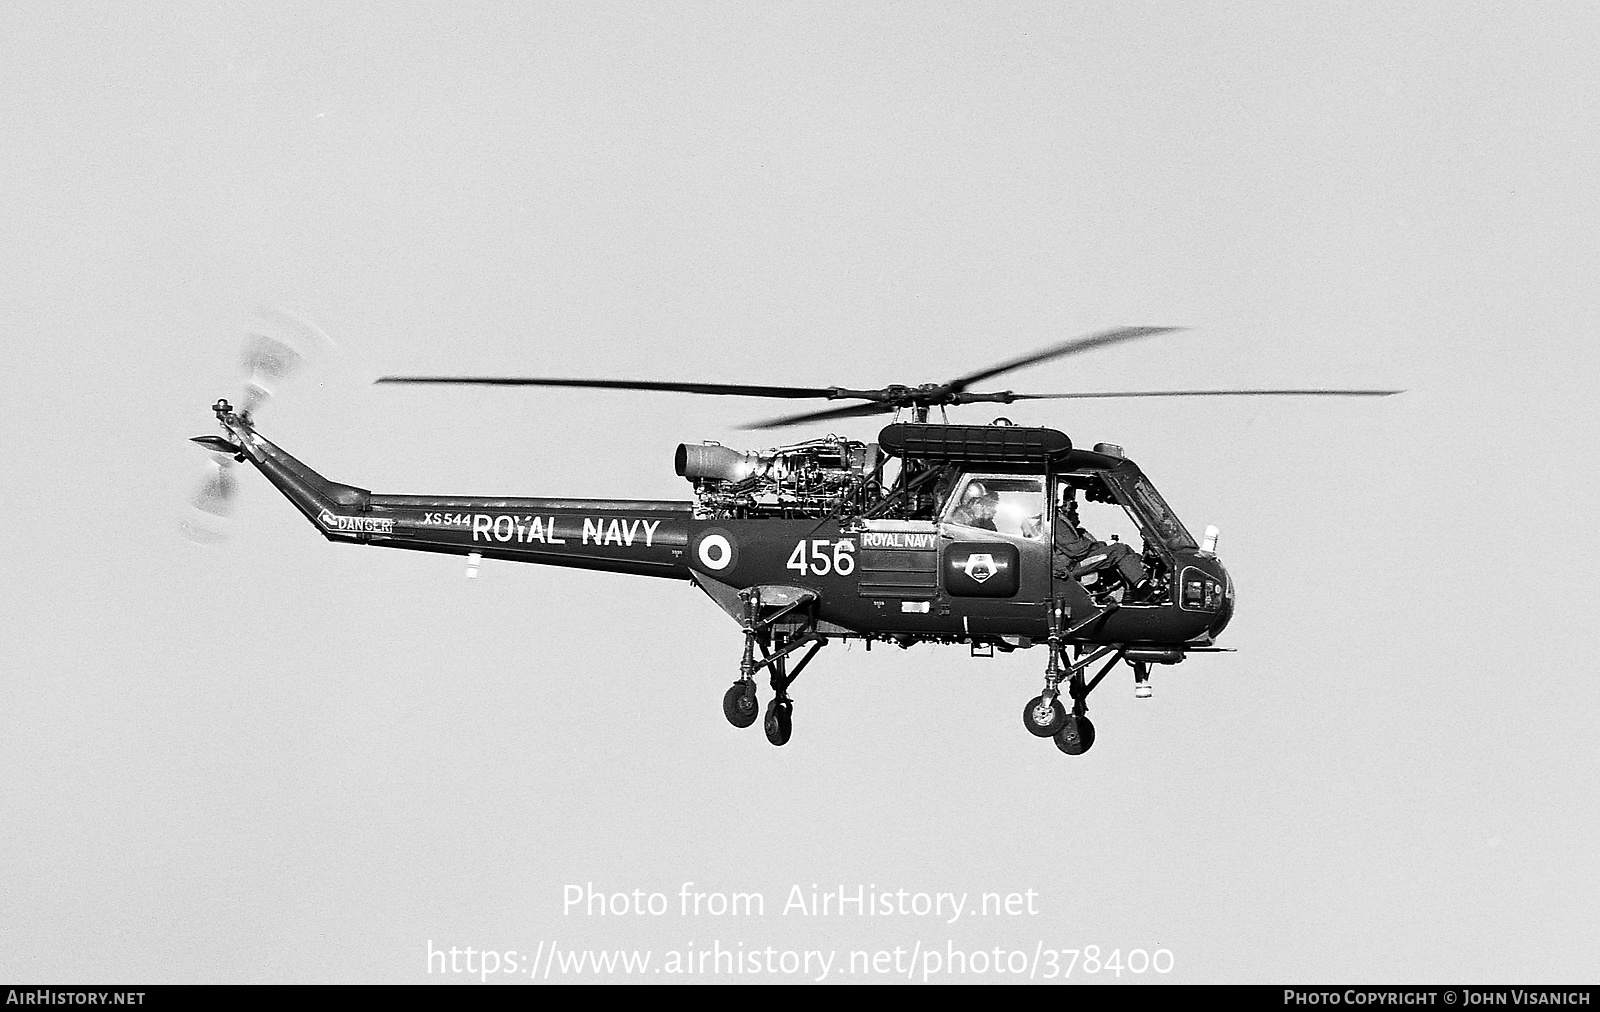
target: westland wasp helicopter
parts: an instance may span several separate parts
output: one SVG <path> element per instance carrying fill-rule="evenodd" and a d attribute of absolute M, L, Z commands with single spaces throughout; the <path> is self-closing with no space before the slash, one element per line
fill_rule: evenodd
<path fill-rule="evenodd" d="M 487 558 L 689 581 L 739 624 L 745 636 L 738 676 L 723 698 L 723 714 L 734 727 L 749 727 L 761 715 L 756 678 L 765 672 L 771 692 L 762 724 L 770 743 L 782 746 L 792 735 L 791 684 L 831 639 L 969 645 L 974 656 L 1045 645 L 1043 690 L 1023 706 L 1023 726 L 1073 756 L 1092 747 L 1096 731 L 1087 714 L 1089 695 L 1119 662 L 1133 669 L 1136 697 L 1150 695 L 1150 666 L 1178 664 L 1190 653 L 1212 650 L 1235 610 L 1235 585 L 1217 555 L 1215 527 L 1198 543 L 1137 464 L 1111 443 L 1079 449 L 1063 431 L 1009 424 L 967 425 L 929 422 L 934 408 L 1050 399 L 1243 396 L 1383 396 L 1401 391 L 1308 389 L 1139 391 L 1035 394 L 971 389 L 1002 374 L 1089 350 L 1172 332 L 1176 327 L 1123 327 L 1068 340 L 943 383 L 872 388 L 755 386 L 717 383 L 499 377 L 391 376 L 378 383 L 585 388 L 851 402 L 753 424 L 754 430 L 880 414 L 896 416 L 870 443 L 832 435 L 748 453 L 712 443 L 678 445 L 673 466 L 693 490 L 685 501 L 381 494 L 326 479 L 256 431 L 252 410 L 303 357 L 293 343 L 252 334 L 244 358 L 252 377 L 240 409 L 221 399 L 212 408 L 225 434 L 194 437 L 216 454 L 217 468 L 196 504 L 220 515 L 237 487 L 227 465 L 248 460 L 330 541 L 468 556 L 469 575 Z M 1115 534 L 1101 542 L 1077 516 L 1081 502 L 1143 542 L 1137 551 Z"/>

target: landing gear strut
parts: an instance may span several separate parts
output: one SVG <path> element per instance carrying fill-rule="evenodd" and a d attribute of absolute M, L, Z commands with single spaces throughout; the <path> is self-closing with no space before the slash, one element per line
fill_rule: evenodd
<path fill-rule="evenodd" d="M 1103 616 L 1104 610 L 1069 628 L 1065 628 L 1067 613 L 1063 603 L 1057 602 L 1050 610 L 1049 652 L 1044 691 L 1024 708 L 1024 725 L 1033 735 L 1052 738 L 1061 751 L 1070 755 L 1080 755 L 1092 748 L 1096 730 L 1087 715 L 1087 697 L 1113 667 L 1123 659 L 1123 648 L 1115 645 L 1102 646 L 1074 661 L 1067 656 L 1067 641 L 1070 636 Z M 1109 659 L 1091 679 L 1085 680 L 1084 673 L 1089 666 L 1108 655 Z M 1060 686 L 1064 680 L 1067 684 L 1067 695 L 1071 702 L 1070 712 L 1062 705 Z"/>
<path fill-rule="evenodd" d="M 1044 688 L 1040 695 L 1030 700 L 1023 710 L 1023 726 L 1032 734 L 1039 737 L 1052 737 L 1060 730 L 1067 718 L 1065 710 L 1059 700 L 1059 686 L 1061 675 L 1058 663 L 1058 655 L 1062 637 L 1059 625 L 1060 603 L 1052 605 L 1050 616 L 1049 653 Z"/>
<path fill-rule="evenodd" d="M 786 744 L 792 735 L 793 704 L 787 689 L 826 642 L 826 637 L 816 631 L 814 616 L 805 616 L 795 629 L 776 629 L 776 622 L 793 615 L 800 606 L 810 602 L 812 598 L 804 598 L 779 607 L 764 617 L 759 587 L 743 593 L 745 605 L 745 643 L 739 678 L 725 694 L 723 703 L 724 715 L 735 727 L 749 727 L 760 711 L 755 676 L 764 668 L 769 670 L 769 683 L 774 695 L 767 705 L 763 725 L 768 740 L 777 747 Z M 806 652 L 790 670 L 788 664 L 790 655 L 806 647 Z M 755 659 L 758 650 L 762 659 Z"/>

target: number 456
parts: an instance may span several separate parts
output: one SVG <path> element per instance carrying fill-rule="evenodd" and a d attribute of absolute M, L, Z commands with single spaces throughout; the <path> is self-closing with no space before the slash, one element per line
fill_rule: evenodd
<path fill-rule="evenodd" d="M 824 539 L 798 542 L 788 560 L 786 567 L 802 575 L 824 576 L 833 573 L 844 576 L 852 574 L 855 567 L 854 553 L 855 547 L 853 541 L 846 540 L 832 541 Z"/>

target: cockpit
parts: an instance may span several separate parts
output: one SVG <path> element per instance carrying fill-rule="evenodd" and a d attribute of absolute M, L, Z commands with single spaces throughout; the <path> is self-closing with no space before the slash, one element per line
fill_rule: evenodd
<path fill-rule="evenodd" d="M 1194 548 L 1194 542 L 1156 490 L 1137 469 L 1129 465 L 1110 469 L 1085 467 L 1057 474 L 998 473 L 974 470 L 952 471 L 940 484 L 936 516 L 942 529 L 955 537 L 999 537 L 1037 546 L 1053 553 L 1057 579 L 1075 579 L 1097 600 L 1155 604 L 1169 600 L 1170 551 Z M 1064 545 L 1076 543 L 1084 547 L 1073 557 L 1066 557 Z"/>

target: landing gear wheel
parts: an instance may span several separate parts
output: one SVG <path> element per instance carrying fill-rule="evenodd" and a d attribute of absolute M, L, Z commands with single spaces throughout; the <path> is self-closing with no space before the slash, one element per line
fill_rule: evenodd
<path fill-rule="evenodd" d="M 733 684 L 725 694 L 723 700 L 723 712 L 729 723 L 738 728 L 746 728 L 753 724 L 760 712 L 755 683 L 751 681 L 740 681 Z"/>
<path fill-rule="evenodd" d="M 1067 714 L 1059 698 L 1052 698 L 1047 707 L 1043 695 L 1035 697 L 1026 704 L 1023 713 L 1023 724 L 1031 734 L 1040 737 L 1051 737 L 1057 734 L 1066 722 Z"/>
<path fill-rule="evenodd" d="M 773 698 L 767 706 L 764 727 L 767 739 L 775 746 L 781 746 L 789 742 L 792 732 L 792 704 L 790 700 Z"/>
<path fill-rule="evenodd" d="M 1091 748 L 1095 740 L 1095 728 L 1087 716 L 1069 715 L 1062 727 L 1054 734 L 1054 741 L 1060 750 L 1069 755 L 1081 755 Z"/>

